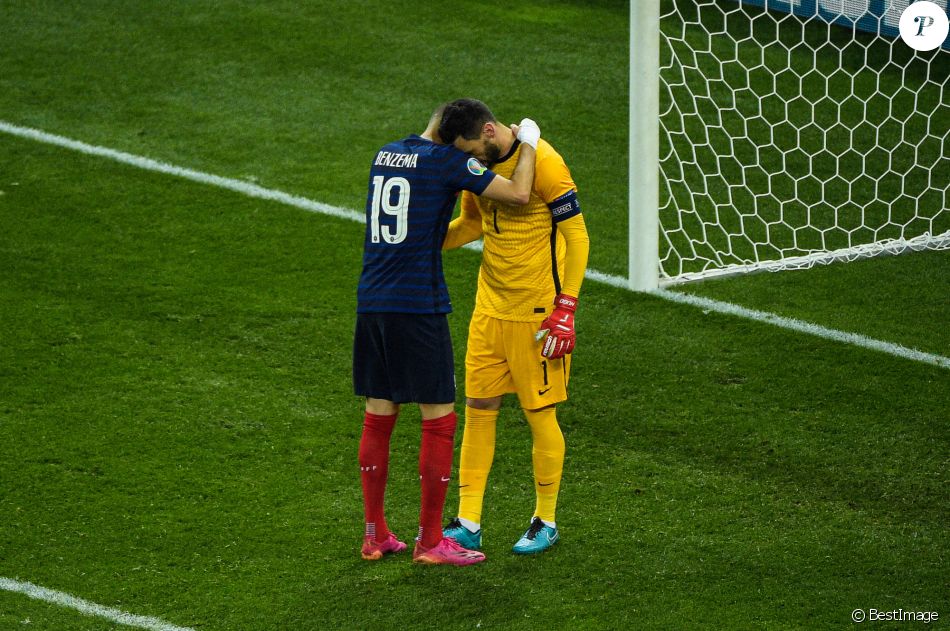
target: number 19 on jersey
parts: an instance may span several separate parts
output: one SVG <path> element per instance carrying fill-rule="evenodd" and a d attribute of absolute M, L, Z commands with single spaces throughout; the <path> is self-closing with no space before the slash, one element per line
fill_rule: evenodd
<path fill-rule="evenodd" d="M 410 182 L 404 177 L 392 177 L 387 180 L 382 176 L 374 176 L 373 181 L 373 197 L 371 207 L 371 242 L 376 243 L 384 242 L 392 244 L 400 243 L 406 238 L 408 230 L 408 211 L 410 195 Z M 380 225 L 380 212 L 395 217 L 395 231 L 388 225 Z M 394 204 L 392 200 L 395 192 L 397 198 Z"/>

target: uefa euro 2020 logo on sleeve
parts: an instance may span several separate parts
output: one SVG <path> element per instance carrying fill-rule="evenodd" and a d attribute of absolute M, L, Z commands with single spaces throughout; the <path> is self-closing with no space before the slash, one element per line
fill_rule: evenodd
<path fill-rule="evenodd" d="M 929 51 L 941 46 L 946 38 L 950 29 L 950 22 L 947 15 L 941 7 L 930 1 L 922 0 L 908 5 L 901 15 L 899 22 L 900 36 L 907 45 L 918 51 Z"/>

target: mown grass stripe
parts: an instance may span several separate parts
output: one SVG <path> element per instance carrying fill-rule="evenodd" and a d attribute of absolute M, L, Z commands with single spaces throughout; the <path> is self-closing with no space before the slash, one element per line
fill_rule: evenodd
<path fill-rule="evenodd" d="M 313 212 L 355 221 L 364 221 L 363 213 L 344 208 L 322 203 L 274 189 L 269 189 L 240 180 L 215 175 L 169 164 L 149 158 L 83 142 L 31 128 L 14 125 L 0 120 L 0 131 L 16 136 L 77 151 L 89 155 L 107 158 L 125 164 L 190 180 L 196 182 L 226 189 L 252 197 L 278 202 Z"/>
<path fill-rule="evenodd" d="M 924 352 L 896 344 L 878 340 L 859 334 L 846 332 L 799 320 L 782 316 L 769 312 L 758 311 L 737 305 L 687 293 L 670 291 L 661 289 L 651 293 L 667 300 L 725 314 L 766 323 L 829 340 L 835 341 L 889 354 L 895 356 L 950 369 L 950 358 Z"/>
<path fill-rule="evenodd" d="M 355 210 L 326 204 L 277 190 L 263 187 L 243 181 L 176 166 L 148 158 L 91 144 L 0 120 L 0 132 L 108 159 L 147 170 L 158 172 L 229 190 L 252 197 L 274 201 L 312 212 L 364 223 L 364 214 Z M 761 322 L 825 339 L 885 353 L 902 358 L 950 369 L 950 358 L 924 352 L 857 334 L 837 330 L 767 312 L 753 310 L 734 304 L 660 288 L 650 294 L 666 300 L 728 315 Z M 586 275 L 587 279 L 629 290 L 627 279 L 588 268 Z M 470 249 L 481 249 L 477 244 L 470 244 Z"/>

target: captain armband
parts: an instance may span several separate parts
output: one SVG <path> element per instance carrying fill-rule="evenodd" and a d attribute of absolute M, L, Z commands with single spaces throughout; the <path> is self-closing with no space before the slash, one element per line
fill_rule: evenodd
<path fill-rule="evenodd" d="M 554 223 L 560 222 L 580 214 L 581 212 L 579 202 L 576 195 L 576 191 L 571 190 L 547 204 L 552 214 L 552 218 Z"/>

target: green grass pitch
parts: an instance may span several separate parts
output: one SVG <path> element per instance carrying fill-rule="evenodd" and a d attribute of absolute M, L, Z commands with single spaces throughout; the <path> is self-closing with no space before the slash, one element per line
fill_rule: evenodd
<path fill-rule="evenodd" d="M 571 400 L 558 410 L 569 448 L 558 516 L 563 541 L 541 558 L 520 558 L 508 553 L 533 510 L 529 433 L 513 400 L 503 408 L 485 515 L 485 564 L 471 568 L 421 568 L 400 557 L 371 565 L 358 559 L 362 514 L 356 458 L 362 404 L 350 393 L 350 347 L 363 226 L 0 134 L 0 574 L 69 593 L 92 602 L 202 630 L 339 629 L 662 629 L 841 628 L 856 609 L 935 611 L 950 620 L 946 554 L 950 546 L 950 371 L 587 282 L 581 295 Z M 351 208 L 363 207 L 369 160 L 381 143 L 421 129 L 435 103 L 466 94 L 484 99 L 506 123 L 530 114 L 565 157 L 578 182 L 593 245 L 591 267 L 623 275 L 626 263 L 627 4 L 615 2 L 467 3 L 447 9 L 376 2 L 82 2 L 0 3 L 0 119 Z M 764 274 L 688 286 L 692 292 L 950 356 L 950 254 L 929 252 L 781 274 Z M 407 408 L 395 431 L 388 501 L 393 529 L 405 538 L 417 528 L 419 412 Z M 0 629 L 96 630 L 126 627 L 0 590 Z M 446 255 L 459 379 L 479 257 L 463 250 Z"/>

